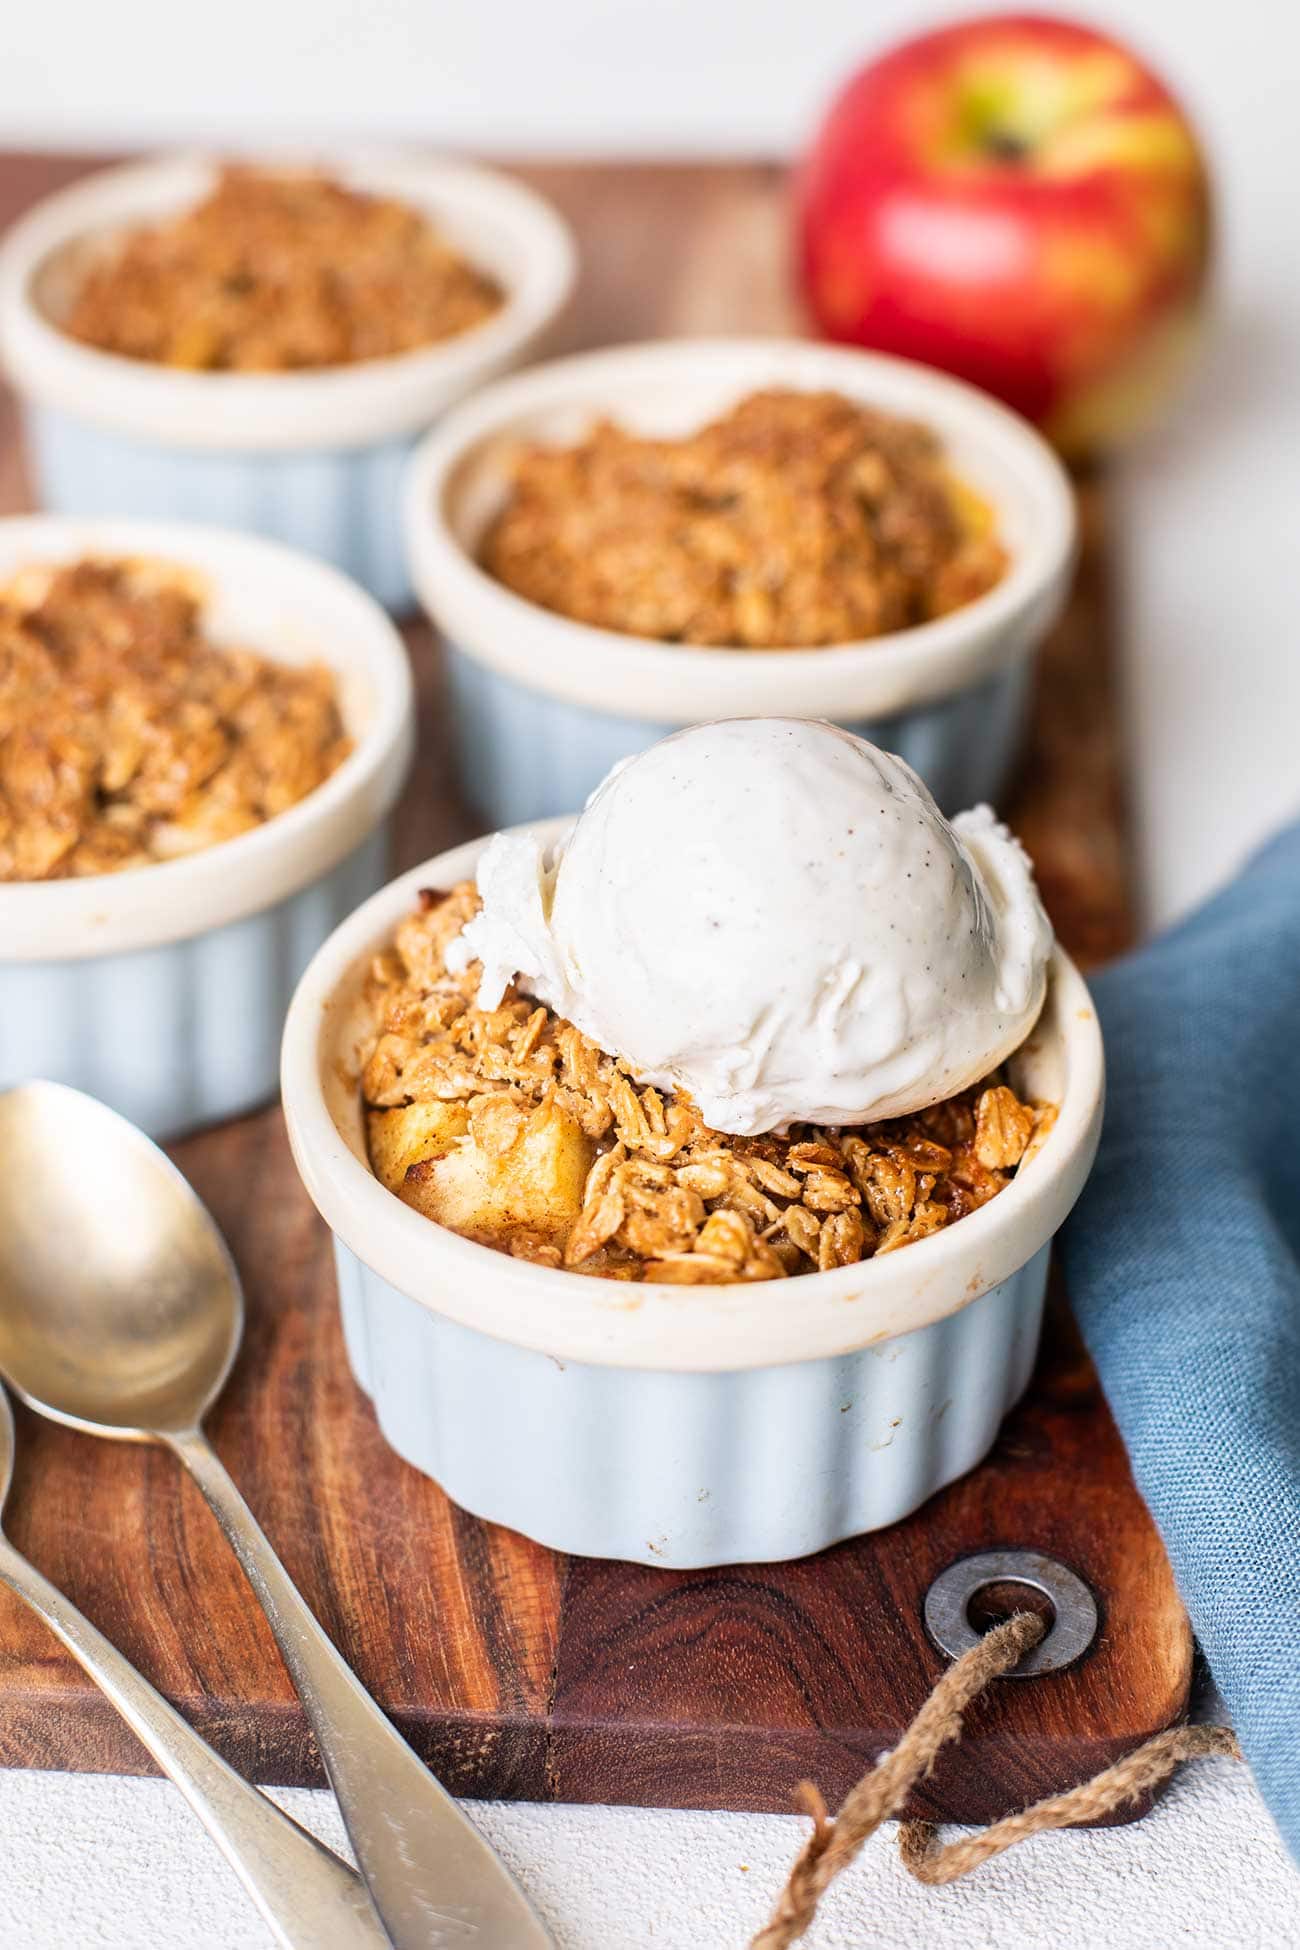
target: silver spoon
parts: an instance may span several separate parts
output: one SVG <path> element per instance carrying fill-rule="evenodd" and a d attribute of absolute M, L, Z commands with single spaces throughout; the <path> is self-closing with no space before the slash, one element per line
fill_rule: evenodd
<path fill-rule="evenodd" d="M 286 1950 L 318 1950 L 325 1944 L 344 1950 L 380 1950 L 386 1942 L 360 1880 L 351 1869 L 225 1763 L 154 1688 L 70 1601 L 13 1547 L 0 1530 L 0 1581 L 28 1603 L 105 1693 L 211 1834 Z M 0 1512 L 11 1485 L 15 1442 L 14 1425 L 7 1397 L 0 1389 Z"/>
<path fill-rule="evenodd" d="M 237 1272 L 209 1213 L 180 1173 L 138 1129 L 90 1097 L 59 1084 L 31 1081 L 0 1095 L 0 1372 L 35 1410 L 92 1434 L 166 1444 L 188 1468 L 221 1525 L 260 1600 L 308 1717 L 371 1898 L 396 1950 L 422 1950 L 474 1940 L 486 1950 L 553 1950 L 552 1940 L 500 1860 L 371 1699 L 309 1610 L 202 1431 L 201 1421 L 223 1387 L 241 1340 L 243 1309 Z"/>

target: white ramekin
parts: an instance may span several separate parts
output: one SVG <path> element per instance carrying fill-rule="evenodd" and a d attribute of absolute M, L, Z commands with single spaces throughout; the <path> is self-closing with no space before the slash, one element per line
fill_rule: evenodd
<path fill-rule="evenodd" d="M 322 661 L 338 675 L 341 711 L 356 747 L 324 784 L 290 809 L 246 834 L 178 860 L 98 876 L 36 883 L 0 883 L 0 1088 L 36 1075 L 67 1082 L 102 1099 L 160 1138 L 251 1109 L 275 1094 L 283 1017 L 299 975 L 330 930 L 380 883 L 388 870 L 386 821 L 408 770 L 414 743 L 413 687 L 404 645 L 382 608 L 335 570 L 270 542 L 195 525 L 37 517 L 0 520 L 0 582 L 31 565 L 77 560 L 86 555 L 142 557 L 176 564 L 205 597 L 204 626 L 214 640 L 245 646 L 284 661 Z"/>
<path fill-rule="evenodd" d="M 499 382 L 453 411 L 418 449 L 408 480 L 404 525 L 416 592 L 448 641 L 463 787 L 478 811 L 497 826 L 550 816 L 580 804 L 614 763 L 686 724 L 740 714 L 829 718 L 900 754 L 919 771 L 948 810 L 997 797 L 1018 751 L 1031 653 L 1062 609 L 1075 550 L 1076 508 L 1068 480 L 1051 450 L 1027 424 L 985 395 L 922 366 L 854 350 L 778 340 L 668 341 L 580 355 Z M 681 647 L 579 624 L 519 598 L 487 574 L 474 559 L 489 521 L 505 499 L 513 455 L 527 441 L 571 442 L 602 414 L 643 433 L 677 435 L 702 425 L 748 393 L 766 386 L 833 390 L 928 424 L 943 438 L 958 474 L 993 503 L 1012 562 L 997 587 L 961 610 L 929 624 L 864 642 L 796 652 Z"/>
<path fill-rule="evenodd" d="M 576 259 L 569 231 L 551 207 L 523 185 L 481 168 L 410 154 L 365 151 L 327 160 L 330 171 L 349 184 L 394 196 L 430 214 L 449 238 L 499 279 L 509 295 L 503 308 L 479 327 L 430 348 L 326 371 L 279 374 L 180 372 L 105 353 L 71 339 L 58 327 L 90 255 L 132 225 L 164 218 L 200 200 L 212 181 L 216 163 L 201 156 L 173 156 L 108 169 L 43 200 L 15 225 L 0 248 L 0 358 L 23 403 L 27 439 L 42 505 L 56 513 L 196 519 L 261 533 L 328 559 L 394 609 L 411 600 L 400 537 L 400 479 L 415 441 L 452 402 L 529 356 L 555 322 L 571 290 Z"/>
<path fill-rule="evenodd" d="M 680 1567 L 793 1558 L 898 1519 L 979 1460 L 1028 1380 L 1037 1347 L 1049 1242 L 1077 1197 L 1095 1152 L 1102 1110 L 1103 1062 L 1097 1021 L 1081 976 L 1058 950 L 1042 1019 L 1012 1064 L 1023 1089 L 1060 1103 L 1056 1126 L 999 1198 L 951 1228 L 880 1260 L 787 1281 L 718 1288 L 620 1284 L 516 1261 L 437 1226 L 390 1194 L 369 1170 L 356 1077 L 360 994 L 370 960 L 427 885 L 446 886 L 473 873 L 483 840 L 428 861 L 381 891 L 339 928 L 311 962 L 288 1012 L 282 1059 L 282 1096 L 294 1156 L 309 1194 L 333 1231 L 348 1357 L 391 1445 L 467 1509 L 564 1551 Z"/>

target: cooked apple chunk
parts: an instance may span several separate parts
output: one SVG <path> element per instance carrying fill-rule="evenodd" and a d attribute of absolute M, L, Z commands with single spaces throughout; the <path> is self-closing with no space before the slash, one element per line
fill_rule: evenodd
<path fill-rule="evenodd" d="M 580 1212 L 594 1148 L 574 1119 L 550 1101 L 524 1107 L 505 1095 L 486 1095 L 466 1104 L 426 1101 L 395 1109 L 369 1111 L 367 1121 L 371 1160 L 378 1177 L 407 1203 L 444 1226 L 487 1243 L 500 1244 L 503 1235 L 522 1228 L 544 1238 L 563 1238 Z"/>
<path fill-rule="evenodd" d="M 463 1102 L 418 1101 L 399 1108 L 371 1110 L 367 1114 L 368 1145 L 372 1168 L 385 1186 L 400 1195 L 408 1169 L 420 1162 L 444 1156 L 469 1130 L 468 1108 Z"/>

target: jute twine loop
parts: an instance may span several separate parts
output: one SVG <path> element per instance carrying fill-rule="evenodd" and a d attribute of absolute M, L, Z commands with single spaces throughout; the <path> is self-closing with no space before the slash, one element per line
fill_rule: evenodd
<path fill-rule="evenodd" d="M 1042 1832 L 1097 1821 L 1158 1785 L 1185 1761 L 1213 1755 L 1241 1759 L 1239 1745 L 1229 1728 L 1193 1726 L 1172 1729 L 1157 1736 L 1080 1786 L 996 1822 L 978 1834 L 938 1848 L 933 1825 L 920 1820 L 901 1824 L 899 1835 L 900 1857 L 914 1878 L 933 1886 L 952 1882 L 1023 1839 Z"/>
<path fill-rule="evenodd" d="M 1010 1670 L 1045 1634 L 1044 1621 L 1025 1611 L 994 1628 L 947 1669 L 897 1745 L 855 1785 L 833 1822 L 815 1786 L 802 1782 L 797 1797 L 814 1824 L 812 1832 L 796 1860 L 767 1925 L 752 1940 L 751 1950 L 783 1950 L 806 1934 L 829 1882 L 850 1864 L 881 1823 L 898 1814 L 916 1782 L 929 1774 L 942 1747 L 961 1736 L 964 1711 L 993 1679 Z M 939 1847 L 933 1825 L 918 1820 L 900 1825 L 900 1859 L 917 1879 L 932 1886 L 952 1882 L 1021 1840 L 1045 1831 L 1098 1820 L 1162 1782 L 1181 1762 L 1209 1755 L 1242 1756 L 1234 1736 L 1227 1728 L 1185 1727 L 1162 1733 L 1082 1785 L 997 1822 L 979 1834 Z"/>

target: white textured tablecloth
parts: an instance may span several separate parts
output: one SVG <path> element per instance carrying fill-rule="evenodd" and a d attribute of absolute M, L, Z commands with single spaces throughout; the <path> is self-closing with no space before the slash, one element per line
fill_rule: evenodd
<path fill-rule="evenodd" d="M 921 1889 L 897 1864 L 890 1830 L 878 1835 L 825 1899 L 809 1950 L 1083 1950 L 1216 1945 L 1216 1950 L 1295 1950 L 1300 1943 L 1300 1884 L 1242 1768 L 1216 1760 L 1184 1775 L 1150 1817 L 1123 1829 L 1040 1837 L 946 1890 Z M 264 1950 L 270 1936 L 232 1876 L 169 1785 L 155 1781 L 0 1773 L 0 1943 L 13 1950 Z M 738 1950 L 763 1919 L 805 1828 L 796 1818 L 476 1803 L 474 1815 L 523 1881 L 565 1950 Z M 332 1844 L 342 1840 L 332 1801 L 305 1789 L 275 1796 Z"/>

